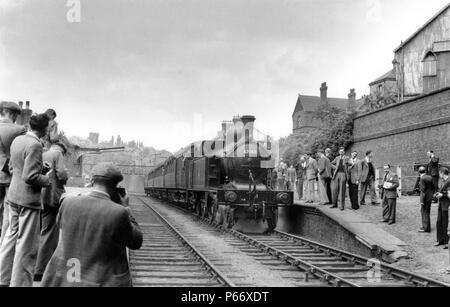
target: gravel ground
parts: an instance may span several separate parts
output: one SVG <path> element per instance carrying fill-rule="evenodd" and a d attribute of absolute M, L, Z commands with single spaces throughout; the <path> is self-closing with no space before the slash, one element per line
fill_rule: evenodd
<path fill-rule="evenodd" d="M 417 232 L 421 227 L 421 218 L 419 201 L 419 197 L 404 197 L 398 200 L 397 207 L 397 223 L 391 226 L 381 222 L 381 206 L 364 206 L 358 213 L 364 215 L 375 224 L 381 228 L 397 237 L 409 245 L 408 251 L 412 258 L 408 260 L 402 260 L 398 263 L 395 266 L 450 283 L 450 275 L 445 274 L 445 270 L 449 265 L 449 253 L 441 247 L 434 247 L 436 240 L 436 225 L 438 205 L 433 203 L 431 215 L 432 231 L 429 235 Z"/>

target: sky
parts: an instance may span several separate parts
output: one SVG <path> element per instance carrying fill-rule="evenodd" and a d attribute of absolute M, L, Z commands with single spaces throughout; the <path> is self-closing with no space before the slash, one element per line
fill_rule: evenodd
<path fill-rule="evenodd" d="M 229 120 L 235 115 L 253 114 L 257 119 L 255 125 L 259 130 L 276 138 L 288 136 L 292 131 L 292 114 L 299 94 L 318 96 L 321 82 L 328 82 L 328 96 L 346 98 L 351 88 L 355 88 L 359 97 L 369 92 L 368 84 L 392 68 L 393 50 L 449 2 L 444 0 L 138 0 L 0 0 L 0 100 L 29 101 L 34 112 L 42 112 L 51 107 L 57 111 L 60 129 L 70 136 L 88 137 L 89 132 L 99 132 L 101 140 L 108 140 L 113 136 L 121 135 L 122 139 L 143 141 L 146 146 L 175 151 L 191 142 L 216 136 L 223 120 Z"/>

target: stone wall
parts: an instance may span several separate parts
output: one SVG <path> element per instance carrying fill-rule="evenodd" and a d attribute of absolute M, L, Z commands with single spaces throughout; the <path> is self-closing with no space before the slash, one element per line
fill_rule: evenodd
<path fill-rule="evenodd" d="M 402 167 L 402 177 L 403 191 L 409 191 L 413 189 L 416 178 L 413 166 L 414 163 L 426 164 L 428 159 L 425 153 L 429 150 L 434 150 L 436 154 L 440 158 L 442 163 L 450 163 L 450 87 L 425 95 L 357 117 L 354 121 L 354 129 L 355 143 L 352 150 L 357 150 L 362 154 L 369 150 L 374 150 L 377 167 L 381 167 L 386 163 Z"/>

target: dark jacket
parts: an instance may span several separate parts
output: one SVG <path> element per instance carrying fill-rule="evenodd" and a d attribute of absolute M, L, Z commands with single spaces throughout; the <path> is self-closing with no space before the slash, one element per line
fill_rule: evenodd
<path fill-rule="evenodd" d="M 325 156 L 324 156 L 318 160 L 318 167 L 320 171 L 319 174 L 320 178 L 325 179 L 327 179 L 332 177 L 331 168 L 331 161 Z"/>
<path fill-rule="evenodd" d="M 435 157 L 434 157 L 430 159 L 430 161 L 427 166 L 427 174 L 433 177 L 439 177 L 439 158 Z"/>
<path fill-rule="evenodd" d="M 12 170 L 12 179 L 9 191 L 7 196 L 7 200 L 12 203 L 17 205 L 34 209 L 41 209 L 41 188 L 50 186 L 50 181 L 48 177 L 42 175 L 43 165 L 43 147 L 41 142 L 33 133 L 29 132 L 27 134 L 16 138 L 11 145 L 11 154 L 10 167 Z"/>
<path fill-rule="evenodd" d="M 11 176 L 8 172 L 10 156 L 10 151 L 11 145 L 15 138 L 26 133 L 26 127 L 14 124 L 9 120 L 1 120 L 0 123 L 0 185 L 9 185 L 11 181 Z M 7 172 L 2 171 L 3 167 Z"/>
<path fill-rule="evenodd" d="M 420 191 L 420 203 L 422 204 L 431 203 L 435 192 L 435 189 L 432 177 L 429 175 L 423 175 L 420 179 L 419 187 Z"/>
<path fill-rule="evenodd" d="M 51 164 L 54 171 L 50 176 L 51 186 L 43 189 L 41 194 L 42 198 L 42 203 L 44 207 L 50 207 L 54 208 L 59 206 L 61 196 L 66 192 L 64 186 L 68 179 L 68 175 L 65 169 L 64 164 L 64 160 L 63 156 L 61 152 L 56 150 L 50 149 L 43 154 L 43 161 Z"/>
<path fill-rule="evenodd" d="M 143 238 L 142 233 L 137 223 L 126 208 L 115 203 L 105 194 L 101 192 L 93 191 L 86 195 L 63 196 L 58 219 L 61 234 L 58 246 L 45 271 L 42 283 L 42 287 L 127 287 L 132 285 L 127 257 L 126 248 L 134 250 L 141 248 Z M 70 260 L 75 259 L 79 261 L 80 275 L 80 281 L 68 280 L 72 268 Z"/>
<path fill-rule="evenodd" d="M 398 194 L 397 190 L 399 187 L 399 180 L 398 175 L 392 172 L 390 172 L 384 175 L 383 185 L 387 182 L 392 184 L 392 187 L 388 189 L 382 188 L 381 191 L 381 198 L 394 199 L 398 198 Z"/>
<path fill-rule="evenodd" d="M 441 207 L 443 211 L 448 211 L 450 206 L 450 197 L 449 193 L 450 187 L 450 178 L 444 182 L 440 190 L 440 193 L 443 195 L 442 198 L 440 198 L 439 202 Z"/>

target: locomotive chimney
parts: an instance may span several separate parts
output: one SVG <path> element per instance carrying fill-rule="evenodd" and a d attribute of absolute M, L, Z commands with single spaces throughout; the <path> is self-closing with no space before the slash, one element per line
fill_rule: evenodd
<path fill-rule="evenodd" d="M 255 117 L 250 115 L 245 115 L 247 116 L 242 116 L 241 119 L 242 122 L 244 127 L 244 132 L 246 136 L 248 135 L 249 140 L 253 139 L 254 133 L 254 123 L 256 119 Z"/>

